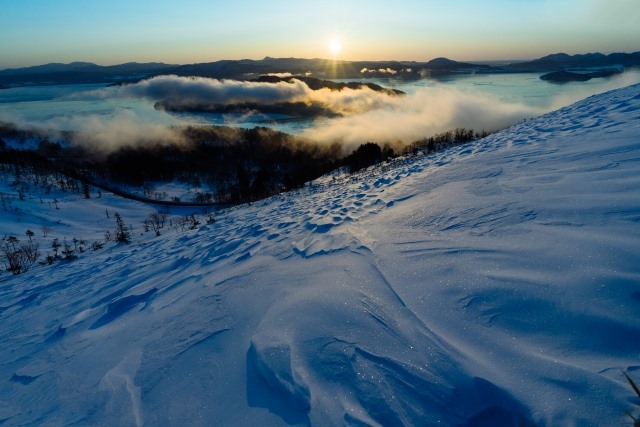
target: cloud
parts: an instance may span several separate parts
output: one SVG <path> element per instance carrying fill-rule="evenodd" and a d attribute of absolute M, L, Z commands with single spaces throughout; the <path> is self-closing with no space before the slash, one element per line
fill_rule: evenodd
<path fill-rule="evenodd" d="M 293 76 L 293 74 L 289 72 L 284 72 L 280 73 L 268 73 L 265 75 L 269 76 L 273 76 L 282 78 L 291 77 Z"/>
<path fill-rule="evenodd" d="M 426 136 L 460 127 L 471 128 L 478 130 L 494 130 L 504 128 L 526 118 L 530 118 L 545 113 L 545 109 L 532 107 L 521 104 L 501 102 L 495 98 L 486 94 L 462 91 L 452 87 L 441 86 L 422 88 L 410 96 L 398 98 L 388 97 L 371 108 L 361 113 L 331 120 L 322 125 L 303 132 L 303 137 L 326 142 L 342 142 L 350 149 L 365 142 L 392 143 L 406 144 Z"/>
<path fill-rule="evenodd" d="M 314 126 L 300 133 L 304 138 L 327 143 L 342 143 L 350 150 L 365 142 L 404 144 L 445 131 L 461 127 L 483 130 L 498 130 L 561 107 L 593 94 L 640 82 L 640 72 L 628 71 L 615 78 L 596 80 L 591 84 L 577 86 L 544 106 L 533 106 L 520 103 L 509 103 L 485 93 L 459 89 L 449 84 L 423 87 L 406 96 L 393 96 L 364 87 L 334 91 L 328 89 L 312 90 L 301 81 L 275 83 L 247 82 L 168 76 L 158 77 L 132 85 L 108 88 L 76 95 L 83 98 L 104 99 L 123 96 L 149 99 L 153 101 L 171 99 L 186 103 L 228 104 L 250 102 L 267 104 L 281 102 L 301 102 L 321 104 L 341 114 L 341 118 L 318 120 Z M 179 130 L 139 116 L 132 110 L 120 110 L 115 114 L 107 116 L 88 115 L 60 117 L 36 123 L 25 123 L 17 116 L 3 118 L 20 126 L 52 131 L 73 130 L 79 132 L 73 143 L 89 145 L 103 153 L 125 146 L 179 143 L 183 139 Z"/>
<path fill-rule="evenodd" d="M 185 104 L 189 103 L 202 104 L 233 104 L 249 102 L 256 103 L 270 104 L 300 99 L 304 99 L 310 91 L 309 87 L 301 81 L 295 80 L 291 83 L 284 82 L 274 83 L 237 81 L 233 80 L 222 80 L 194 77 L 160 76 L 136 84 L 124 86 L 118 89 L 121 96 L 140 97 L 155 100 L 168 100 Z"/>
<path fill-rule="evenodd" d="M 341 114 L 356 115 L 388 106 L 389 99 L 396 97 L 364 87 L 360 89 L 352 89 L 346 88 L 340 91 L 333 91 L 329 89 L 311 90 L 306 83 L 294 79 L 290 82 L 267 83 L 170 76 L 160 76 L 134 84 L 107 88 L 70 95 L 65 99 L 72 100 L 90 100 L 95 101 L 126 97 L 147 99 L 153 101 L 167 100 L 184 105 L 257 103 L 265 105 L 286 102 L 304 102 L 310 104 L 320 104 Z M 28 122 L 13 114 L 5 118 L 21 127 L 47 132 L 55 139 L 60 139 L 61 131 L 74 130 L 72 143 L 90 147 L 98 153 L 108 153 L 125 146 L 144 146 L 174 143 L 183 143 L 183 138 L 179 130 L 138 115 L 134 110 L 122 109 L 108 115 L 94 115 L 88 114 L 59 116 L 52 119 Z"/>
<path fill-rule="evenodd" d="M 287 82 L 276 83 L 212 79 L 196 77 L 160 76 L 134 84 L 97 90 L 75 95 L 78 99 L 105 99 L 115 97 L 124 97 L 145 98 L 154 101 L 166 101 L 173 105 L 191 106 L 198 105 L 232 105 L 246 103 L 253 103 L 267 105 L 288 102 L 302 102 L 310 104 L 320 104 L 340 114 L 356 114 L 379 108 L 387 104 L 389 98 L 395 98 L 386 93 L 375 91 L 364 86 L 359 89 L 346 88 L 339 91 L 327 89 L 311 90 L 307 84 L 294 78 Z"/>
<path fill-rule="evenodd" d="M 518 123 L 523 120 L 532 118 L 573 103 L 592 95 L 623 87 L 640 82 L 640 71 L 628 71 L 613 78 L 593 80 L 593 84 L 576 86 L 551 99 L 547 105 L 537 106 L 504 101 L 487 93 L 463 90 L 447 84 L 421 88 L 414 93 L 403 97 L 370 97 L 371 103 L 367 108 L 361 105 L 360 113 L 326 121 L 302 133 L 303 137 L 328 143 L 339 142 L 345 144 L 347 150 L 352 149 L 365 142 L 400 144 L 407 144 L 419 139 L 460 127 L 491 131 L 502 129 Z M 364 93 L 359 95 L 359 99 L 363 98 Z"/>
<path fill-rule="evenodd" d="M 395 70 L 390 68 L 371 69 L 369 69 L 365 67 L 360 70 L 360 74 L 373 73 L 388 74 L 393 75 L 397 74 L 398 71 Z M 412 72 L 411 68 L 406 68 L 406 72 Z"/>
<path fill-rule="evenodd" d="M 113 115 L 70 115 L 34 122 L 26 121 L 19 117 L 13 116 L 4 116 L 0 119 L 12 122 L 20 128 L 33 130 L 54 140 L 66 140 L 73 145 L 77 145 L 92 149 L 94 153 L 100 155 L 107 154 L 123 147 L 140 147 L 171 144 L 182 144 L 184 139 L 180 131 L 163 123 L 151 122 L 145 120 L 130 110 L 123 110 Z M 63 136 L 63 131 L 73 130 L 72 135 Z"/>
<path fill-rule="evenodd" d="M 105 154 L 126 146 L 139 147 L 174 144 L 182 144 L 184 140 L 182 134 L 175 128 L 169 127 L 164 124 L 148 122 L 140 119 L 134 112 L 126 110 L 113 116 L 74 116 L 67 118 L 61 122 L 60 120 L 50 124 L 63 128 L 76 129 L 72 142 L 86 147 L 90 146 L 97 154 Z"/>

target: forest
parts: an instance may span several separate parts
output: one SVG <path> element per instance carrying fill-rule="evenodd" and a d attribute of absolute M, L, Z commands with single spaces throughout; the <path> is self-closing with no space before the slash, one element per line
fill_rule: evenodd
<path fill-rule="evenodd" d="M 67 190 L 88 193 L 90 185 L 124 195 L 120 190 L 123 186 L 141 188 L 157 182 L 179 182 L 210 190 L 196 193 L 192 200 L 170 200 L 165 203 L 220 204 L 235 204 L 253 201 L 296 188 L 335 169 L 343 167 L 351 173 L 400 156 L 437 151 L 486 136 L 487 132 L 477 132 L 461 128 L 428 137 L 403 147 L 364 142 L 350 153 L 339 143 L 323 144 L 263 127 L 248 129 L 219 126 L 189 126 L 176 129 L 183 139 L 179 142 L 140 146 L 128 145 L 108 153 L 99 153 L 82 142 L 82 135 L 67 133 L 54 140 L 48 135 L 31 130 L 22 130 L 11 124 L 0 124 L 0 171 L 11 175 L 13 184 L 19 194 L 27 181 L 43 188 L 54 186 Z"/>

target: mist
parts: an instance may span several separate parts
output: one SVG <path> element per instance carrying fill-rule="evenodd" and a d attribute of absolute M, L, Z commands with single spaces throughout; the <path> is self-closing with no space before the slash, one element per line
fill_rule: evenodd
<path fill-rule="evenodd" d="M 83 117 L 73 116 L 65 119 L 63 124 L 56 120 L 48 125 L 63 126 L 77 130 L 72 137 L 72 143 L 89 148 L 97 154 L 107 154 L 122 148 L 131 146 L 138 147 L 148 147 L 160 145 L 182 145 L 185 141 L 183 136 L 179 129 L 162 124 L 141 121 L 134 112 L 125 110 L 114 116 L 95 116 Z"/>
<path fill-rule="evenodd" d="M 69 144 L 86 148 L 98 155 L 108 154 L 125 147 L 147 147 L 172 144 L 181 145 L 186 141 L 178 128 L 169 126 L 163 123 L 157 123 L 146 121 L 131 110 L 122 110 L 112 115 L 68 115 L 40 121 L 27 121 L 16 115 L 0 115 L 0 121 L 14 124 L 20 129 L 34 131 L 39 135 L 53 141 L 65 142 Z"/>
<path fill-rule="evenodd" d="M 388 103 L 389 98 L 395 97 L 383 92 L 377 92 L 365 86 L 359 89 L 346 88 L 339 91 L 327 89 L 312 90 L 306 83 L 293 78 L 288 82 L 279 82 L 275 83 L 231 80 L 221 80 L 198 77 L 182 77 L 173 75 L 156 77 L 133 84 L 74 94 L 70 99 L 90 99 L 95 100 L 119 97 L 144 98 L 153 101 L 167 101 L 174 105 L 186 106 L 205 105 L 233 105 L 251 103 L 266 105 L 299 102 L 310 104 L 320 104 L 339 114 L 356 114 L 382 107 Z"/>
<path fill-rule="evenodd" d="M 485 94 L 461 91 L 456 88 L 444 87 L 421 88 L 415 93 L 399 99 L 387 99 L 385 103 L 358 114 L 354 114 L 331 120 L 323 125 L 305 131 L 302 135 L 307 138 L 324 142 L 338 142 L 344 144 L 346 149 L 351 149 L 365 142 L 388 143 L 395 145 L 405 145 L 421 138 L 445 131 L 461 127 L 479 130 L 498 130 L 514 124 L 524 119 L 533 117 L 544 113 L 544 109 L 518 104 L 504 103 L 495 98 Z"/>
<path fill-rule="evenodd" d="M 347 115 L 343 117 L 326 121 L 322 125 L 306 130 L 302 134 L 305 138 L 330 143 L 343 143 L 346 150 L 350 150 L 365 142 L 388 143 L 394 145 L 405 145 L 422 138 L 457 128 L 492 131 L 500 130 L 526 120 L 566 106 L 592 95 L 623 87 L 640 82 L 640 71 L 632 70 L 611 78 L 595 82 L 591 85 L 576 86 L 568 93 L 556 96 L 545 106 L 533 106 L 522 103 L 509 103 L 486 93 L 462 90 L 450 84 L 440 84 L 433 87 L 422 87 L 414 93 L 401 98 L 388 97 L 376 98 L 377 102 L 372 103 L 357 114 Z"/>
<path fill-rule="evenodd" d="M 487 94 L 462 91 L 453 87 L 444 85 L 422 88 L 412 95 L 394 96 L 365 87 L 335 91 L 328 89 L 311 90 L 304 82 L 294 79 L 290 82 L 267 83 L 170 76 L 161 76 L 130 85 L 93 91 L 89 96 L 104 97 L 122 96 L 148 99 L 152 101 L 171 100 L 172 104 L 185 105 L 231 105 L 249 102 L 267 105 L 284 102 L 302 102 L 310 104 L 319 104 L 341 115 L 339 119 L 319 120 L 316 125 L 300 134 L 305 138 L 327 143 L 342 142 L 347 150 L 367 141 L 407 144 L 420 138 L 458 127 L 491 130 L 502 129 L 525 119 L 544 113 L 544 109 L 527 106 L 523 104 L 507 104 Z M 97 126 L 102 139 L 107 139 L 106 125 L 99 122 L 83 125 L 84 130 L 90 131 L 92 125 Z M 124 135 L 135 134 L 133 120 L 125 121 Z M 142 132 L 145 136 L 160 132 L 156 129 L 151 132 Z M 110 139 L 109 147 L 118 143 Z"/>
<path fill-rule="evenodd" d="M 335 90 L 326 89 L 312 90 L 301 80 L 273 83 L 165 76 L 157 77 L 137 83 L 73 94 L 66 99 L 98 101 L 119 98 L 145 99 L 152 102 L 170 99 L 181 104 L 213 104 L 230 105 L 250 102 L 265 105 L 286 102 L 303 102 L 309 104 L 320 104 L 341 115 L 337 118 L 319 117 L 297 136 L 327 144 L 340 143 L 347 152 L 366 142 L 386 143 L 402 145 L 445 131 L 463 127 L 481 131 L 499 130 L 569 104 L 590 95 L 640 82 L 640 71 L 627 71 L 621 75 L 584 85 L 575 85 L 563 95 L 557 96 L 544 106 L 533 106 L 522 103 L 510 103 L 484 92 L 460 89 L 453 84 L 440 84 L 424 87 L 404 96 L 395 96 L 368 88 Z M 1 120 L 12 122 L 21 127 L 49 133 L 54 139 L 59 138 L 61 131 L 74 130 L 72 143 L 89 147 L 98 153 L 107 153 L 126 146 L 143 146 L 184 143 L 184 138 L 179 127 L 171 127 L 167 123 L 180 124 L 179 120 L 167 115 L 164 121 L 143 117 L 133 109 L 119 108 L 108 115 L 90 114 L 60 116 L 51 119 L 28 122 L 16 114 L 4 115 Z"/>

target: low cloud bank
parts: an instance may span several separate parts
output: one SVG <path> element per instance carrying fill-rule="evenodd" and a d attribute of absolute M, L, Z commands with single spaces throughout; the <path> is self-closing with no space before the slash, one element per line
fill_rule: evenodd
<path fill-rule="evenodd" d="M 141 97 L 157 101 L 168 100 L 175 102 L 199 104 L 220 104 L 255 103 L 269 104 L 285 102 L 306 98 L 311 91 L 305 83 L 295 80 L 291 83 L 282 82 L 278 83 L 252 82 L 229 80 L 222 80 L 203 78 L 193 78 L 173 76 L 160 76 L 131 85 L 120 87 L 119 91 L 122 96 Z"/>
<path fill-rule="evenodd" d="M 17 115 L 0 115 L 0 122 L 12 123 L 20 129 L 31 130 L 51 141 L 64 141 L 87 148 L 99 155 L 110 153 L 124 147 L 147 147 L 159 145 L 180 144 L 184 143 L 184 138 L 179 129 L 164 124 L 145 121 L 134 112 L 129 110 L 123 110 L 113 115 L 70 115 L 34 122 L 26 121 Z"/>
<path fill-rule="evenodd" d="M 596 93 L 640 82 L 640 72 L 628 72 L 614 78 L 577 86 L 568 94 L 556 97 L 551 104 L 540 107 L 516 103 L 509 103 L 485 93 L 460 89 L 452 85 L 443 84 L 421 88 L 407 96 L 393 96 L 367 88 L 333 91 L 329 89 L 311 90 L 303 81 L 268 83 L 165 76 L 157 77 L 134 84 L 75 94 L 72 99 L 96 100 L 122 97 L 143 98 L 152 101 L 170 100 L 183 103 L 229 105 L 247 103 L 273 104 L 287 102 L 300 102 L 322 105 L 343 116 L 339 118 L 318 120 L 315 125 L 301 133 L 302 137 L 325 143 L 342 143 L 348 151 L 365 142 L 404 144 L 445 131 L 461 127 L 490 131 L 504 128 L 526 119 L 532 118 Z M 121 109 L 110 115 L 65 116 L 36 123 L 26 123 L 17 116 L 0 118 L 15 123 L 21 127 L 57 132 L 71 129 L 78 132 L 75 143 L 88 145 L 103 153 L 127 146 L 181 143 L 183 139 L 179 130 L 158 122 L 148 121 L 131 110 Z"/>
<path fill-rule="evenodd" d="M 130 111 L 124 111 L 114 116 L 95 116 L 83 117 L 73 116 L 66 119 L 64 124 L 56 122 L 50 124 L 57 126 L 61 125 L 76 130 L 72 142 L 84 146 L 90 146 L 92 150 L 100 154 L 105 154 L 129 146 L 139 147 L 144 146 L 148 147 L 156 145 L 181 144 L 185 141 L 179 130 L 164 124 L 141 121 L 135 113 Z"/>
<path fill-rule="evenodd" d="M 400 97 L 387 95 L 367 88 L 332 91 L 328 89 L 312 90 L 303 82 L 285 83 L 263 83 L 194 79 L 171 76 L 153 79 L 133 85 L 103 90 L 100 96 L 113 97 L 115 89 L 117 96 L 140 97 L 155 101 L 168 100 L 185 105 L 212 104 L 240 104 L 246 102 L 262 103 L 266 105 L 281 102 L 300 102 L 321 104 L 343 116 L 339 118 L 322 120 L 300 135 L 305 138 L 325 143 L 342 143 L 348 152 L 364 142 L 408 144 L 418 139 L 459 127 L 472 128 L 476 130 L 494 130 L 507 127 L 527 118 L 531 118 L 544 113 L 546 109 L 501 102 L 496 98 L 486 94 L 462 91 L 450 86 L 425 87 L 410 95 Z M 138 120 L 132 111 L 112 117 L 86 117 L 66 119 L 57 125 L 76 129 L 86 136 L 84 143 L 91 143 L 105 152 L 130 144 L 145 144 L 177 141 L 181 138 L 177 131 L 160 124 L 148 123 Z"/>
<path fill-rule="evenodd" d="M 348 149 L 365 142 L 400 144 L 407 144 L 421 138 L 445 131 L 461 127 L 479 130 L 495 130 L 505 128 L 518 122 L 545 113 L 544 109 L 513 103 L 504 103 L 489 95 L 473 92 L 465 92 L 452 87 L 439 86 L 419 89 L 416 93 L 403 98 L 388 99 L 382 104 L 356 115 L 351 115 L 329 121 L 323 125 L 308 130 L 303 133 L 303 137 L 326 142 L 339 142 L 345 144 Z"/>
<path fill-rule="evenodd" d="M 301 102 L 309 104 L 320 104 L 339 114 L 357 114 L 385 106 L 391 96 L 383 92 L 378 92 L 364 86 L 359 89 L 347 88 L 337 91 L 326 88 L 312 91 L 306 83 L 294 78 L 289 82 L 279 82 L 275 83 L 211 79 L 198 77 L 159 76 L 133 84 L 97 90 L 74 95 L 74 99 L 105 99 L 117 97 L 145 98 L 154 101 L 165 101 L 175 105 L 191 106 L 202 105 L 232 105 L 250 103 L 266 105 Z"/>
<path fill-rule="evenodd" d="M 556 96 L 546 106 L 533 106 L 522 103 L 509 103 L 489 94 L 473 91 L 466 91 L 447 84 L 421 88 L 414 93 L 401 98 L 388 97 L 358 114 L 330 120 L 317 127 L 306 130 L 301 136 L 319 141 L 343 143 L 348 150 L 366 142 L 387 143 L 404 145 L 431 135 L 461 127 L 474 129 L 492 131 L 502 129 L 573 103 L 589 96 L 640 82 L 640 71 L 629 71 L 610 79 L 595 81 L 590 84 L 578 86 L 566 94 Z"/>

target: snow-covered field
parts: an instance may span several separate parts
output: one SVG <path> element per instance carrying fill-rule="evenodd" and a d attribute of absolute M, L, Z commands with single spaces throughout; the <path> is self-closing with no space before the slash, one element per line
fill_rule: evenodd
<path fill-rule="evenodd" d="M 640 382 L 640 84 L 594 97 L 470 144 L 433 156 L 399 160 L 356 176 L 326 177 L 300 191 L 216 213 L 217 221 L 193 231 L 165 232 L 159 238 L 135 235 L 131 245 L 108 243 L 104 249 L 49 266 L 35 266 L 23 275 L 0 274 L 0 425 L 225 426 L 329 425 L 504 426 L 618 426 L 634 424 L 625 411 L 640 417 L 640 403 L 621 371 Z M 104 209 L 115 206 L 125 220 L 139 221 L 154 208 L 106 195 L 86 201 L 77 196 L 62 199 L 58 210 L 39 200 L 14 201 L 23 211 L 19 225 L 14 214 L 1 213 L 2 234 L 19 233 L 46 220 L 63 236 L 78 234 L 100 237 L 109 223 Z"/>

